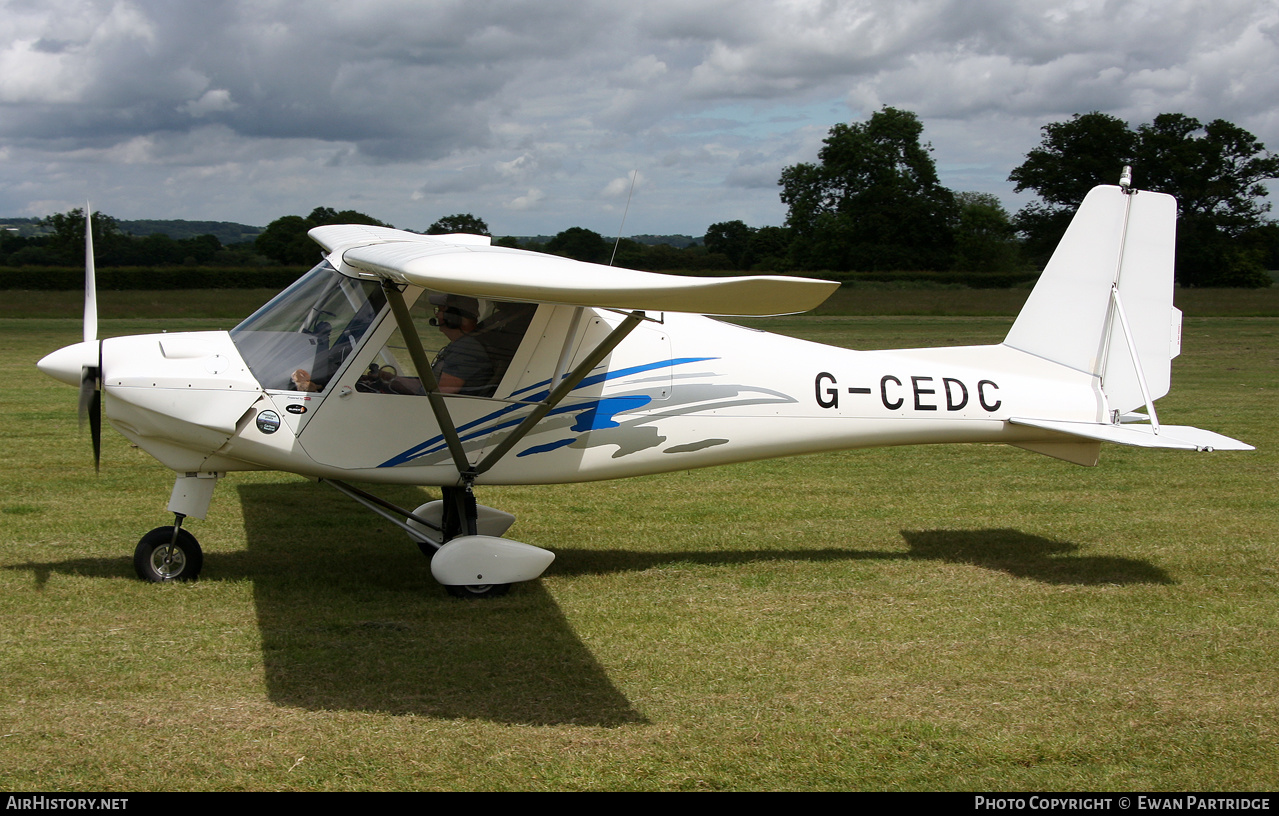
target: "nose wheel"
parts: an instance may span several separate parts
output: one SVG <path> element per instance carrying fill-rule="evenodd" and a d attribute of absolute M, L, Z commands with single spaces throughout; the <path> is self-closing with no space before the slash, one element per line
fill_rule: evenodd
<path fill-rule="evenodd" d="M 185 530 L 174 526 L 166 526 L 153 529 L 141 538 L 135 550 L 134 559 L 135 570 L 139 578 L 145 581 L 157 583 L 195 580 L 203 566 L 203 553 L 195 537 Z"/>
<path fill-rule="evenodd" d="M 511 586 L 508 582 L 500 584 L 458 585 L 446 585 L 446 589 L 451 596 L 458 598 L 469 599 L 492 598 L 504 596 L 508 593 Z"/>

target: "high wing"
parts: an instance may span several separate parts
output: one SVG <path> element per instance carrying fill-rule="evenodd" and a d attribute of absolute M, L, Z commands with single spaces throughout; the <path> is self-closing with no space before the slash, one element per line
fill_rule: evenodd
<path fill-rule="evenodd" d="M 328 251 L 339 253 L 343 263 L 359 272 L 440 291 L 483 298 L 644 311 L 671 311 L 727 316 L 764 316 L 800 313 L 818 306 L 838 288 L 838 282 L 783 276 L 711 277 L 676 276 L 603 266 L 529 251 L 491 246 L 487 238 L 467 235 L 426 236 L 386 228 L 355 226 L 325 226 L 312 229 L 309 236 Z"/>

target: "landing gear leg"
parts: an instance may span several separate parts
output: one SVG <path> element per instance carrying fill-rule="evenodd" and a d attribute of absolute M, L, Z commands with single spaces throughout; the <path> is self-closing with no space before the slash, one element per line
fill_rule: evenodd
<path fill-rule="evenodd" d="M 512 583 L 536 580 L 554 560 L 554 553 L 527 544 L 502 537 L 516 519 L 512 514 L 477 504 L 470 485 L 443 487 L 443 499 L 428 502 L 410 512 L 345 483 L 325 479 L 330 485 L 406 531 L 431 560 L 431 571 L 434 578 L 454 596 L 464 598 L 496 597 L 505 594 Z M 403 523 L 394 515 L 406 517 Z"/>
<path fill-rule="evenodd" d="M 473 536 L 477 534 L 478 507 L 470 482 L 461 487 L 443 487 L 443 529 L 442 534 L 444 543 L 462 536 Z M 504 596 L 512 586 L 508 583 L 495 583 L 493 584 L 444 585 L 450 595 L 460 598 L 490 598 Z"/>
<path fill-rule="evenodd" d="M 476 523 L 478 516 L 477 505 L 472 486 L 468 484 L 463 487 L 442 487 L 442 495 L 444 504 L 443 527 L 443 542 L 462 535 L 477 535 Z"/>

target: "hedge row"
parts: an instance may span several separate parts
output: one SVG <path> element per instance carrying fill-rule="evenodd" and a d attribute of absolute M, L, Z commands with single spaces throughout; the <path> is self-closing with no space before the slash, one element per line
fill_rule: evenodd
<path fill-rule="evenodd" d="M 175 267 L 113 267 L 96 270 L 95 278 L 98 290 L 153 290 L 286 288 L 306 271 L 306 267 L 224 267 L 179 266 Z M 43 290 L 79 290 L 84 288 L 84 268 L 48 267 L 0 267 L 0 289 Z"/>
<path fill-rule="evenodd" d="M 285 288 L 306 271 L 306 267 L 114 267 L 96 270 L 97 287 L 101 290 L 152 290 Z M 901 271 L 897 272 L 812 272 L 803 275 L 846 283 L 867 282 L 923 282 L 941 285 L 955 285 L 978 289 L 1012 288 L 1032 283 L 1038 278 L 1038 272 L 1006 273 Z M 80 290 L 84 284 L 84 269 L 60 267 L 0 267 L 0 289 L 43 290 Z M 706 271 L 678 270 L 670 274 L 705 275 Z"/>
<path fill-rule="evenodd" d="M 957 271 L 941 272 L 915 271 L 917 272 L 852 272 L 830 273 L 828 279 L 837 280 L 842 283 L 871 282 L 885 283 L 908 282 L 924 282 L 942 285 L 962 286 L 974 289 L 998 289 L 1011 288 L 1033 284 L 1041 274 L 1037 271 L 1010 273 L 966 272 Z M 828 277 L 819 273 L 813 277 Z"/>

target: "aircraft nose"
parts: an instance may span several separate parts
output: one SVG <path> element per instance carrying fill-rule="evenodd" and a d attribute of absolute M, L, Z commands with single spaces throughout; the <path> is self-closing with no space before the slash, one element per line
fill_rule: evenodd
<path fill-rule="evenodd" d="M 99 360 L 99 341 L 89 341 L 74 344 L 57 350 L 42 358 L 37 364 L 37 368 L 43 373 L 55 379 L 70 385 L 77 386 L 81 383 L 84 367 L 97 367 Z"/>

